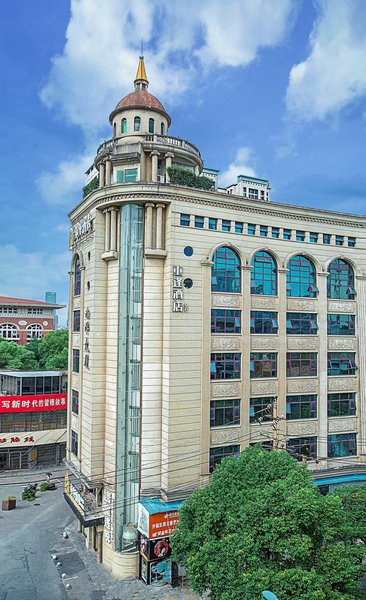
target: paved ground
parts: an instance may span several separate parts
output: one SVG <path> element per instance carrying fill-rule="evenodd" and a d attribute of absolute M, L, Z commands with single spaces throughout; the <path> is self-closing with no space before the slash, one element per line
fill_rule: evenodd
<path fill-rule="evenodd" d="M 32 480 L 37 478 L 34 473 L 0 475 L 0 500 L 14 494 L 17 498 L 17 508 L 12 511 L 0 511 L 0 600 L 198 600 L 198 597 L 186 589 L 172 589 L 169 585 L 158 588 L 146 587 L 140 580 L 122 581 L 114 579 L 104 567 L 96 563 L 96 556 L 93 550 L 86 550 L 83 536 L 76 531 L 76 521 L 62 494 L 62 480 L 57 490 L 38 494 L 35 502 L 20 501 L 22 485 L 11 485 L 11 481 Z M 51 560 L 54 553 L 59 557 L 56 561 Z M 68 533 L 68 539 L 63 538 L 64 531 Z M 62 565 L 57 568 L 57 562 Z"/>
<path fill-rule="evenodd" d="M 10 511 L 0 511 L 0 600 L 66 600 L 67 596 L 61 581 L 50 558 L 49 550 L 61 536 L 65 526 L 69 525 L 73 519 L 59 490 L 38 495 L 34 503 L 20 501 L 22 486 L 12 486 L 0 478 L 0 499 L 6 498 L 10 495 L 17 495 L 17 509 Z"/>

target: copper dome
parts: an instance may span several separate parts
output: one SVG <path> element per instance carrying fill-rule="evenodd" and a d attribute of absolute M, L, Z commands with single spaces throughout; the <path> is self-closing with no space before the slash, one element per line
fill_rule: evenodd
<path fill-rule="evenodd" d="M 111 124 L 114 117 L 117 113 L 126 109 L 134 108 L 151 109 L 161 113 L 167 118 L 170 126 L 171 120 L 164 107 L 158 99 L 154 96 L 145 90 L 137 90 L 132 92 L 126 96 L 117 104 L 115 109 L 112 112 L 109 118 Z"/>

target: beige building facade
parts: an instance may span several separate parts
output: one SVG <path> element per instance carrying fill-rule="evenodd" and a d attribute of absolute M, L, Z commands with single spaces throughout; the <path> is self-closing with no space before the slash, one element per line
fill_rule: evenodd
<path fill-rule="evenodd" d="M 201 190 L 171 183 L 168 167 L 180 166 L 199 176 L 203 169 L 202 157 L 195 145 L 169 134 L 170 118 L 161 103 L 149 93 L 144 63 L 141 58 L 133 92 L 121 100 L 111 115 L 112 138 L 99 146 L 94 165 L 99 175 L 94 188 L 71 212 L 70 346 L 69 399 L 78 394 L 77 414 L 69 402 L 66 498 L 78 516 L 88 544 L 94 545 L 100 559 L 118 578 L 137 573 L 136 535 L 138 501 L 141 496 L 158 497 L 167 502 L 187 497 L 192 490 L 205 485 L 214 466 L 226 455 L 236 455 L 252 442 L 286 449 L 315 469 L 358 464 L 365 458 L 365 403 L 366 219 L 358 216 L 269 202 L 267 180 L 256 180 L 267 191 L 263 199 L 250 197 L 249 183 L 224 190 Z M 80 331 L 74 331 L 73 322 L 80 317 Z"/>

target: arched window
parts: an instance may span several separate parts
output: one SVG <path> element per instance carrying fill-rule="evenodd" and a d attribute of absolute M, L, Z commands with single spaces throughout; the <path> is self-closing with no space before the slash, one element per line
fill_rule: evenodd
<path fill-rule="evenodd" d="M 165 134 L 164 123 L 161 123 L 161 135 L 164 136 Z"/>
<path fill-rule="evenodd" d="M 79 296 L 81 291 L 81 276 L 80 259 L 78 255 L 75 261 L 74 274 L 74 294 L 75 296 Z"/>
<path fill-rule="evenodd" d="M 140 117 L 136 116 L 134 119 L 134 131 L 140 131 L 141 127 L 141 121 Z"/>
<path fill-rule="evenodd" d="M 113 126 L 113 137 L 116 137 L 116 123 L 114 123 Z"/>
<path fill-rule="evenodd" d="M 316 270 L 314 265 L 310 259 L 304 256 L 298 255 L 291 258 L 288 262 L 287 266 L 288 270 L 287 275 L 287 296 L 296 297 L 315 297 L 318 292 L 318 289 L 316 285 Z"/>
<path fill-rule="evenodd" d="M 276 262 L 272 255 L 265 251 L 260 251 L 255 253 L 252 260 L 251 281 L 251 294 L 266 295 L 277 295 L 277 267 Z"/>
<path fill-rule="evenodd" d="M 123 134 L 127 132 L 127 119 L 125 118 L 123 118 L 121 122 L 121 133 Z"/>
<path fill-rule="evenodd" d="M 327 292 L 328 298 L 339 299 L 354 299 L 356 294 L 354 283 L 354 273 L 353 269 L 349 263 L 341 259 L 335 259 L 330 264 L 328 269 L 329 273 L 327 280 Z"/>
<path fill-rule="evenodd" d="M 32 324 L 27 327 L 27 340 L 31 340 L 33 338 L 41 339 L 43 336 L 43 330 L 41 325 L 37 324 Z"/>
<path fill-rule="evenodd" d="M 220 247 L 214 252 L 213 259 L 213 263 L 211 281 L 211 288 L 213 292 L 230 292 L 241 293 L 241 265 L 240 258 L 234 250 L 228 247 Z"/>
<path fill-rule="evenodd" d="M 153 118 L 149 118 L 149 133 L 154 133 L 155 126 L 155 122 Z"/>
<path fill-rule="evenodd" d="M 18 330 L 17 326 L 13 324 L 9 324 L 8 323 L 0 325 L 0 337 L 2 337 L 6 339 L 14 340 L 19 339 Z"/>

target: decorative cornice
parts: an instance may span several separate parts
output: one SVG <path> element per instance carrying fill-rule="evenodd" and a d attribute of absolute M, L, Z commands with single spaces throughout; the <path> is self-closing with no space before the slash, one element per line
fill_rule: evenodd
<path fill-rule="evenodd" d="M 328 211 L 324 211 L 324 216 L 321 214 L 315 214 L 322 212 L 318 209 L 310 209 L 305 207 L 289 205 L 281 205 L 277 203 L 267 203 L 265 207 L 261 205 L 261 201 L 253 200 L 252 204 L 249 204 L 247 199 L 231 196 L 231 199 L 237 202 L 228 202 L 229 198 L 220 200 L 214 198 L 225 195 L 219 192 L 209 192 L 212 197 L 211 199 L 195 197 L 188 197 L 189 193 L 197 193 L 195 189 L 187 188 L 187 195 L 183 195 L 179 190 L 180 186 L 175 186 L 172 184 L 160 184 L 156 183 L 156 191 L 150 190 L 139 190 L 139 191 L 114 194 L 111 188 L 111 194 L 102 198 L 93 200 L 87 209 L 96 208 L 102 204 L 113 202 L 122 202 L 132 200 L 138 200 L 142 201 L 158 196 L 160 201 L 163 200 L 169 203 L 173 201 L 180 201 L 211 206 L 229 210 L 233 209 L 237 211 L 249 213 L 254 213 L 270 217 L 278 217 L 285 220 L 290 219 L 333 225 L 340 225 L 353 228 L 362 229 L 366 229 L 366 220 L 364 223 L 360 222 L 363 217 L 353 216 L 359 220 L 350 221 L 343 217 L 350 216 L 339 213 L 339 218 L 332 218 L 326 215 Z M 69 216 L 82 207 L 86 199 L 83 199 L 69 214 Z M 151 189 L 153 182 L 136 182 L 134 185 L 141 187 L 148 184 Z M 162 187 L 170 189 L 171 193 L 162 193 Z M 102 188 L 104 192 L 109 191 L 109 186 Z M 90 198 L 99 191 L 97 190 L 91 193 Z M 274 208 L 269 208 L 267 204 L 269 204 Z M 307 210 L 310 214 L 303 214 Z"/>

